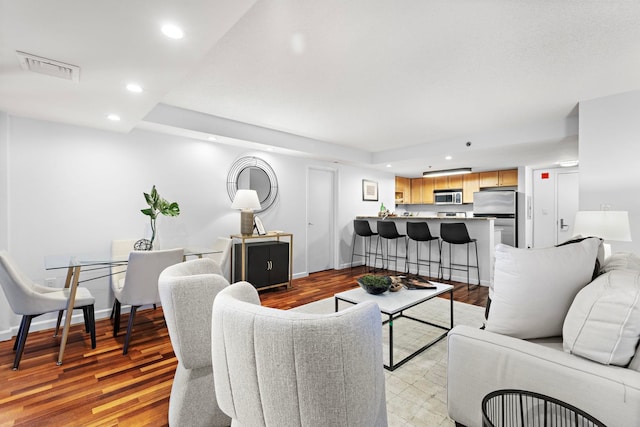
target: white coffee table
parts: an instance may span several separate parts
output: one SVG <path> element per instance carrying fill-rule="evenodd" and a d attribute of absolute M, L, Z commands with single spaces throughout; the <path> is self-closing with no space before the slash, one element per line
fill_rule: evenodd
<path fill-rule="evenodd" d="M 453 286 L 437 282 L 433 282 L 438 289 L 416 290 L 403 289 L 397 292 L 388 292 L 378 295 L 373 295 L 366 292 L 361 288 L 358 288 L 343 292 L 334 295 L 335 307 L 335 311 L 338 311 L 338 302 L 342 301 L 354 304 L 366 301 L 372 301 L 377 303 L 380 309 L 381 313 L 387 315 L 388 319 L 382 322 L 389 325 L 389 365 L 384 365 L 385 368 L 392 371 L 399 367 L 428 348 L 447 336 L 448 331 L 452 329 L 454 321 L 453 312 Z M 393 320 L 401 317 L 409 319 L 428 325 L 445 330 L 446 331 L 413 353 L 396 363 L 393 360 Z M 440 295 L 449 292 L 450 298 L 450 326 L 438 325 L 425 320 L 406 315 L 402 312 L 406 310 Z"/>

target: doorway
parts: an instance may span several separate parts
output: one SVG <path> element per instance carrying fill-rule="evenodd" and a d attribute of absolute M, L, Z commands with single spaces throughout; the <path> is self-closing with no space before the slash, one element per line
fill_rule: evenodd
<path fill-rule="evenodd" d="M 309 274 L 335 268 L 334 234 L 335 226 L 335 170 L 310 167 L 308 171 L 307 206 L 307 265 Z"/>
<path fill-rule="evenodd" d="M 568 240 L 574 235 L 573 231 L 574 227 L 574 220 L 579 207 L 579 176 L 577 172 L 571 172 L 567 173 L 557 173 L 557 202 L 556 235 L 556 244 L 564 242 Z"/>
<path fill-rule="evenodd" d="M 579 172 L 577 168 L 554 168 L 552 169 L 538 169 L 533 171 L 533 248 L 539 248 L 550 247 L 567 240 L 573 236 L 573 222 L 578 209 L 579 195 Z"/>

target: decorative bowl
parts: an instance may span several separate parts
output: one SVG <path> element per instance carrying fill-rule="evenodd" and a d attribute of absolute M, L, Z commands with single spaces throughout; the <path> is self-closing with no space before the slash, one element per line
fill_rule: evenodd
<path fill-rule="evenodd" d="M 367 293 L 375 295 L 381 294 L 387 291 L 391 285 L 392 282 L 390 276 L 384 276 L 366 275 L 356 279 L 361 288 L 363 288 Z"/>

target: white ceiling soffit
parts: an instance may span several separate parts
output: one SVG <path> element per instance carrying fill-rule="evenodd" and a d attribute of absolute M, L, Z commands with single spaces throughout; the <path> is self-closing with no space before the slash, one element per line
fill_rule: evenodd
<path fill-rule="evenodd" d="M 419 161 L 413 172 L 419 175 L 427 164 L 446 169 L 452 164 L 438 157 L 450 148 L 453 161 L 474 151 L 472 167 L 484 162 L 479 153 L 527 152 L 538 143 L 550 159 L 563 154 L 568 141 L 575 141 L 575 130 L 569 125 L 560 133 L 531 132 L 531 127 L 561 129 L 554 124 L 573 121 L 579 101 L 640 89 L 640 1 L 561 0 L 550 2 L 499 0 L 349 0 L 215 0 L 108 2 L 19 0 L 0 0 L 0 110 L 9 114 L 126 132 L 162 109 L 172 107 L 240 125 L 233 138 L 247 141 L 261 136 L 277 146 L 314 156 L 318 153 L 349 162 L 356 158 L 363 164 L 386 170 L 386 161 L 405 165 Z M 21 70 L 16 50 L 82 68 L 79 83 Z M 162 36 L 159 29 L 167 20 L 182 26 L 186 36 L 173 41 Z M 123 88 L 132 80 L 142 85 L 144 92 L 134 95 Z M 104 120 L 110 112 L 121 115 L 120 123 Z M 472 150 L 463 151 L 465 141 L 473 141 Z M 156 122 L 155 126 L 181 126 Z"/>
<path fill-rule="evenodd" d="M 28 0 L 0 0 L 0 110 L 15 115 L 124 132 L 131 130 L 173 87 L 186 78 L 211 48 L 242 16 L 254 4 L 256 0 L 192 0 L 181 2 L 165 0 L 126 2 L 109 2 L 62 0 L 50 1 Z M 73 64 L 83 69 L 79 83 L 22 70 L 16 51 L 27 52 L 36 56 L 50 58 L 65 64 Z M 161 26 L 169 22 L 179 25 L 184 29 L 185 37 L 180 40 L 172 40 L 161 34 Z M 144 92 L 136 94 L 129 93 L 124 87 L 132 81 L 142 85 Z M 117 114 L 122 118 L 118 123 L 106 120 L 107 114 Z"/>

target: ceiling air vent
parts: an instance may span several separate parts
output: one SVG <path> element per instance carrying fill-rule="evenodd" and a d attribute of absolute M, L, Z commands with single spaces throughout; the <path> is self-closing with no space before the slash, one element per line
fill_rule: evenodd
<path fill-rule="evenodd" d="M 23 52 L 19 51 L 16 51 L 21 67 L 25 70 L 48 75 L 72 81 L 78 83 L 79 79 L 80 68 L 77 66 L 50 59 L 41 57 Z"/>

